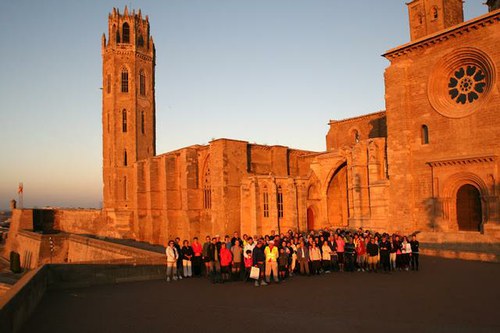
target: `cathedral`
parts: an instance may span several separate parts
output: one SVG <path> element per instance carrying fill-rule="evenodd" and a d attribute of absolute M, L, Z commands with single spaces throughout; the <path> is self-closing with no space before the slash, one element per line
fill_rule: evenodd
<path fill-rule="evenodd" d="M 206 145 L 194 145 L 158 155 L 155 148 L 155 47 L 148 17 L 135 12 L 113 10 L 108 19 L 108 34 L 102 36 L 103 86 L 102 104 L 103 156 L 103 207 L 101 218 L 118 236 L 161 244 L 176 236 L 184 238 L 237 232 L 255 235 L 292 230 L 300 232 L 325 228 L 359 228 L 397 232 L 430 232 L 480 234 L 500 237 L 500 123 L 497 118 L 500 107 L 500 86 L 496 80 L 500 70 L 500 18 L 499 1 L 488 1 L 489 12 L 464 23 L 463 0 L 414 0 L 408 3 L 410 42 L 387 51 L 383 56 L 390 62 L 384 73 L 386 110 L 341 120 L 330 120 L 325 149 L 321 152 L 304 151 L 283 146 L 270 146 L 223 138 L 213 140 Z"/>

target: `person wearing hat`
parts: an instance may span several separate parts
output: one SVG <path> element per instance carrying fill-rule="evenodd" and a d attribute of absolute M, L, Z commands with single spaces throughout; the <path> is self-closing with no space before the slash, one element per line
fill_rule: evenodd
<path fill-rule="evenodd" d="M 265 268 L 265 272 L 266 282 L 270 284 L 270 279 L 272 273 L 275 282 L 279 282 L 278 273 L 278 269 L 277 260 L 279 256 L 279 252 L 277 247 L 275 247 L 274 240 L 270 240 L 269 245 L 265 248 L 264 252 L 266 260 Z"/>

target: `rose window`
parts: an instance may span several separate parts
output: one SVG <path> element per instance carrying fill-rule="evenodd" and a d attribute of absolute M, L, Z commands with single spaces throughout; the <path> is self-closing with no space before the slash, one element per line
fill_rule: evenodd
<path fill-rule="evenodd" d="M 481 68 L 477 66 L 471 65 L 463 66 L 454 72 L 450 78 L 448 86 L 451 99 L 460 104 L 472 103 L 479 98 L 479 94 L 481 94 L 485 91 L 486 81 L 485 82 L 486 76 Z"/>
<path fill-rule="evenodd" d="M 491 94 L 492 88 L 496 86 L 496 76 L 497 70 L 489 55 L 476 48 L 465 47 L 455 49 L 438 60 L 433 67 L 429 77 L 427 88 L 427 93 L 429 101 L 434 110 L 446 117 L 451 118 L 459 118 L 466 117 L 480 109 L 491 99 Z"/>

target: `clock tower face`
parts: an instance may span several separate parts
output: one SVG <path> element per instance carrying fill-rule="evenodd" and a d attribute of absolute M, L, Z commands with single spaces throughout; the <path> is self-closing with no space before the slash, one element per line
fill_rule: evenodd
<path fill-rule="evenodd" d="M 478 49 L 472 48 L 461 48 L 445 56 L 435 67 L 429 78 L 428 87 L 428 97 L 431 104 L 434 109 L 445 117 L 454 118 L 460 118 L 465 117 L 477 111 L 488 99 L 490 90 L 494 84 L 495 78 L 495 69 L 493 63 L 488 55 Z"/>

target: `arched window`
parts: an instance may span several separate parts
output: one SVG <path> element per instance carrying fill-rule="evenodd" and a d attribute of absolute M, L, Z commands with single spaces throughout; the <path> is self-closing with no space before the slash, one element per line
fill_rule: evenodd
<path fill-rule="evenodd" d="M 145 75 L 143 70 L 141 70 L 139 74 L 140 91 L 140 95 L 145 96 L 146 94 L 146 80 Z"/>
<path fill-rule="evenodd" d="M 144 111 L 142 111 L 141 114 L 141 133 L 144 134 L 145 132 L 145 118 Z"/>
<path fill-rule="evenodd" d="M 125 133 L 127 132 L 127 111 L 124 109 L 122 112 L 122 132 Z"/>
<path fill-rule="evenodd" d="M 426 125 L 422 125 L 421 130 L 421 143 L 424 145 L 429 144 L 429 135 L 428 126 Z"/>
<path fill-rule="evenodd" d="M 123 44 L 124 43 L 129 43 L 130 41 L 130 30 L 129 25 L 128 23 L 124 23 L 122 27 Z"/>
<path fill-rule="evenodd" d="M 127 166 L 128 164 L 127 156 L 127 152 L 128 151 L 124 150 L 124 166 Z"/>
<path fill-rule="evenodd" d="M 126 93 L 128 92 L 128 73 L 127 69 L 123 69 L 121 75 L 121 92 Z"/>
<path fill-rule="evenodd" d="M 280 186 L 278 186 L 277 193 L 277 202 L 278 214 L 278 218 L 283 218 L 284 214 L 284 209 L 283 196 L 282 187 Z"/>
<path fill-rule="evenodd" d="M 137 46 L 139 47 L 143 47 L 144 45 L 144 40 L 142 34 L 139 34 L 139 36 L 137 40 Z"/>
<path fill-rule="evenodd" d="M 359 130 L 355 130 L 352 132 L 353 134 L 354 143 L 359 143 L 360 139 L 360 135 L 358 131 Z"/>
<path fill-rule="evenodd" d="M 269 195 L 268 191 L 267 186 L 264 186 L 263 189 L 263 215 L 265 218 L 269 217 Z"/>
<path fill-rule="evenodd" d="M 120 43 L 120 34 L 118 30 L 117 32 L 116 25 L 113 25 L 112 29 L 112 33 L 115 37 L 115 39 L 116 43 Z"/>

